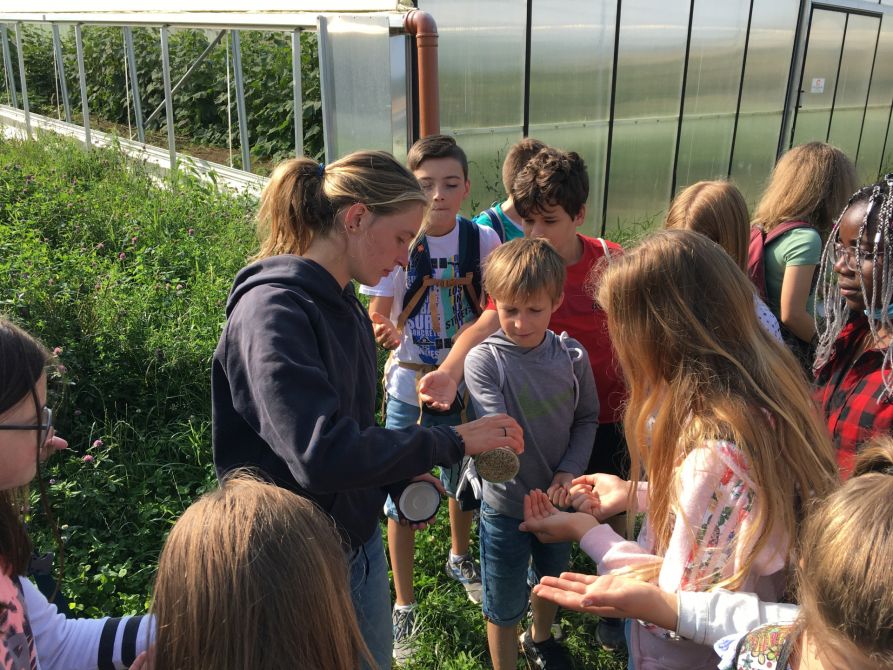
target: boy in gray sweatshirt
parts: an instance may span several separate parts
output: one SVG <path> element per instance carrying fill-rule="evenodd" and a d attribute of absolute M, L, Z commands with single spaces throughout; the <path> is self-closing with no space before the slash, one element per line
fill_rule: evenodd
<path fill-rule="evenodd" d="M 483 282 L 496 307 L 501 329 L 472 350 L 465 360 L 465 379 L 477 417 L 502 412 L 514 417 L 523 427 L 525 448 L 516 477 L 501 484 L 484 481 L 479 531 L 484 613 L 487 620 L 489 649 L 494 668 L 514 668 L 517 660 L 516 626 L 526 613 L 529 596 L 534 620 L 521 639 L 524 652 L 538 668 L 571 668 L 567 652 L 550 635 L 558 606 L 529 593 L 528 566 L 532 557 L 533 584 L 543 575 L 557 576 L 568 567 L 570 543 L 542 544 L 533 535 L 517 529 L 523 518 L 523 495 L 536 488 L 545 490 L 555 506 L 568 506 L 570 481 L 583 473 L 589 460 L 598 424 L 599 402 L 586 350 L 574 339 L 548 331 L 550 316 L 561 305 L 566 266 L 557 251 L 543 239 L 519 238 L 492 251 L 485 264 Z"/>

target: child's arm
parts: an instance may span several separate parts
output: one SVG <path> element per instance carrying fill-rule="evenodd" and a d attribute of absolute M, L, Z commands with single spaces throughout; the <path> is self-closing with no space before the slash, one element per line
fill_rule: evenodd
<path fill-rule="evenodd" d="M 72 668 L 111 667 L 121 670 L 127 667 L 132 658 L 126 650 L 130 645 L 134 654 L 145 651 L 155 638 L 155 621 L 153 616 L 137 616 L 114 619 L 106 617 L 97 619 L 67 618 L 57 610 L 56 606 L 50 603 L 30 580 L 19 577 L 36 650 L 43 670 L 64 670 Z M 111 633 L 111 644 L 103 646 L 100 639 Z"/>
<path fill-rule="evenodd" d="M 571 488 L 573 480 L 585 471 L 591 454 L 598 425 L 599 403 L 589 359 L 584 350 L 580 347 L 582 356 L 572 363 L 578 386 L 577 392 L 578 398 L 570 431 L 567 449 L 559 464 L 550 486 L 546 492 L 553 504 L 561 508 L 567 508 L 571 503 Z"/>
<path fill-rule="evenodd" d="M 584 350 L 583 355 L 574 362 L 574 372 L 578 381 L 578 399 L 570 431 L 568 447 L 558 467 L 558 471 L 569 473 L 576 477 L 584 473 L 589 462 L 598 426 L 599 402 L 591 366 Z"/>
<path fill-rule="evenodd" d="M 483 417 L 492 414 L 506 414 L 505 398 L 499 383 L 500 376 L 496 361 L 488 347 L 478 346 L 470 351 L 464 361 L 465 380 L 477 417 Z"/>
<path fill-rule="evenodd" d="M 700 644 L 712 645 L 725 636 L 744 633 L 767 623 L 790 623 L 798 617 L 799 609 L 796 605 L 764 602 L 754 593 L 732 592 L 721 589 L 709 592 L 681 591 L 677 593 L 669 593 L 652 584 L 625 577 L 613 575 L 598 576 L 563 572 L 560 577 L 544 577 L 533 590 L 535 594 L 568 609 L 602 617 L 631 618 L 647 621 L 668 630 L 675 630 L 677 635 Z"/>
<path fill-rule="evenodd" d="M 458 385 L 463 379 L 466 358 L 471 350 L 499 329 L 498 315 L 495 310 L 486 310 L 476 321 L 460 333 L 446 357 L 437 370 L 427 374 L 420 380 L 419 391 L 420 399 L 434 409 L 446 411 L 451 406 L 456 396 Z"/>
<path fill-rule="evenodd" d="M 391 313 L 394 299 L 393 296 L 371 296 L 369 303 L 368 311 L 373 324 L 373 331 L 377 343 L 385 349 L 394 349 L 399 346 L 401 337 L 400 333 L 394 324 L 388 317 Z"/>
<path fill-rule="evenodd" d="M 534 594 L 568 609 L 604 617 L 641 619 L 655 624 L 669 630 L 675 630 L 682 613 L 676 611 L 679 606 L 677 594 L 664 592 L 655 585 L 636 579 L 612 575 L 597 576 L 570 572 L 565 572 L 559 577 L 544 576 L 533 589 Z"/>
<path fill-rule="evenodd" d="M 741 456 L 734 444 L 722 441 L 710 441 L 690 452 L 676 473 L 675 481 L 683 483 L 678 490 L 675 520 L 665 555 L 659 558 L 637 543 L 625 540 L 605 524 L 594 528 L 580 540 L 581 548 L 595 560 L 601 573 L 635 565 L 648 560 L 662 560 L 658 584 L 665 590 L 703 590 L 734 573 L 737 567 L 734 561 L 746 559 L 748 552 L 729 545 L 740 540 L 745 526 L 750 523 L 751 512 L 748 508 L 754 494 L 751 482 L 742 475 L 736 462 Z M 778 553 L 765 567 L 768 575 L 784 567 L 784 556 Z M 774 550 L 770 543 L 762 551 Z M 700 544 L 697 537 L 707 538 Z"/>

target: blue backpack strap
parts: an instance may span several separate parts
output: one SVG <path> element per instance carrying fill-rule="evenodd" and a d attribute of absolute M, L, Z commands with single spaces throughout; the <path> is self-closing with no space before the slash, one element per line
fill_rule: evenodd
<path fill-rule="evenodd" d="M 506 232 L 495 206 L 489 208 L 484 212 L 490 221 L 492 227 L 497 234 L 501 242 L 506 242 Z"/>
<path fill-rule="evenodd" d="M 411 251 L 407 272 L 407 279 L 412 273 L 413 281 L 407 285 L 402 304 L 402 309 L 397 322 L 398 329 L 402 329 L 404 323 L 418 313 L 425 302 L 428 290 L 431 286 L 461 285 L 467 296 L 470 305 L 476 316 L 481 314 L 480 298 L 482 286 L 480 262 L 480 231 L 479 226 L 462 217 L 456 217 L 459 228 L 459 241 L 458 246 L 460 262 L 456 278 L 447 280 L 438 280 L 433 278 L 434 273 L 427 238 L 423 236 Z"/>
<path fill-rule="evenodd" d="M 482 278 L 481 261 L 481 250 L 480 229 L 478 225 L 462 217 L 458 217 L 458 223 L 460 227 L 459 238 L 459 257 L 460 261 L 459 276 L 466 276 L 471 275 L 471 284 L 464 287 L 467 296 L 471 307 L 476 315 L 480 315 L 481 311 Z"/>
<path fill-rule="evenodd" d="M 421 308 L 423 301 L 415 296 L 424 288 L 425 279 L 433 277 L 433 269 L 427 239 L 424 235 L 418 241 L 410 253 L 406 275 L 407 281 L 412 273 L 413 281 L 407 285 L 402 304 L 401 317 L 402 322 L 416 314 Z"/>

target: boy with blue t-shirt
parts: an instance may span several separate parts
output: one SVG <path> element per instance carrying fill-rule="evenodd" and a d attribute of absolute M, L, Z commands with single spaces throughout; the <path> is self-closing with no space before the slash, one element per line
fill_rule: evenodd
<path fill-rule="evenodd" d="M 515 208 L 511 192 L 512 185 L 516 177 L 530 159 L 546 146 L 543 142 L 530 138 L 525 138 L 512 146 L 506 155 L 502 168 L 502 179 L 507 198 L 501 202 L 494 202 L 491 207 L 478 214 L 473 220 L 477 224 L 493 228 L 497 233 L 501 241 L 505 242 L 524 237 L 520 215 Z"/>
<path fill-rule="evenodd" d="M 439 135 L 422 138 L 411 147 L 406 161 L 431 201 L 422 235 L 413 244 L 407 268 L 397 267 L 374 287 L 362 286 L 359 291 L 371 297 L 369 309 L 378 343 L 393 351 L 385 367 L 386 427 L 396 429 L 419 423 L 425 426 L 461 424 L 464 417 L 457 406 L 441 412 L 420 408 L 416 384 L 423 374 L 435 369 L 446 356 L 458 332 L 477 318 L 482 310 L 481 261 L 501 243 L 496 233 L 459 216 L 459 209 L 469 190 L 467 159 L 452 137 Z M 388 519 L 388 540 L 396 597 L 393 614 L 395 658 L 402 661 L 411 656 L 415 627 L 415 601 L 413 587 L 414 531 L 425 524 L 408 525 L 400 516 L 390 497 L 385 508 Z M 462 583 L 470 600 L 480 602 L 480 578 L 478 568 L 468 551 L 473 512 L 461 510 L 455 496 L 459 467 L 441 469 L 441 481 L 450 498 L 451 552 L 445 568 L 448 575 Z"/>
<path fill-rule="evenodd" d="M 515 628 L 527 611 L 529 597 L 533 624 L 520 638 L 524 652 L 537 668 L 571 668 L 565 649 L 550 634 L 558 606 L 529 592 L 542 576 L 557 576 L 568 567 L 571 543 L 543 544 L 533 535 L 522 530 L 524 495 L 536 488 L 546 491 L 555 506 L 568 506 L 571 481 L 586 471 L 598 427 L 599 401 L 588 355 L 582 344 L 563 333 L 559 336 L 548 328 L 553 313 L 562 304 L 566 272 L 563 258 L 545 239 L 521 238 L 496 248 L 484 264 L 484 287 L 496 306 L 500 329 L 471 350 L 465 360 L 465 379 L 476 416 L 505 413 L 516 419 L 523 428 L 525 450 L 519 457 L 519 470 L 513 478 L 501 483 L 483 482 L 479 532 L 484 614 L 487 620 L 488 643 L 495 670 L 516 667 L 518 648 Z"/>

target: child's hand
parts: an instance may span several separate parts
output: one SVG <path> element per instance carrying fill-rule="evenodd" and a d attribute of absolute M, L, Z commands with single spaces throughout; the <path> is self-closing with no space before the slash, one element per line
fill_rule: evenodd
<path fill-rule="evenodd" d="M 600 497 L 597 491 L 592 487 L 585 484 L 577 484 L 571 486 L 569 491 L 570 501 L 570 506 L 574 508 L 577 512 L 585 513 L 598 518 L 601 507 Z"/>
<path fill-rule="evenodd" d="M 576 487 L 589 487 L 598 497 L 598 508 L 591 512 L 601 521 L 627 511 L 630 482 L 613 475 L 599 473 L 595 474 L 584 475 L 573 480 L 572 494 L 581 491 Z"/>
<path fill-rule="evenodd" d="M 420 401 L 432 408 L 439 411 L 445 411 L 449 409 L 456 397 L 458 386 L 456 382 L 449 373 L 441 370 L 435 370 L 423 376 L 419 382 L 418 393 Z"/>
<path fill-rule="evenodd" d="M 668 630 L 676 630 L 678 623 L 676 594 L 663 592 L 657 586 L 636 579 L 611 575 L 598 576 L 567 572 L 558 577 L 543 577 L 538 585 L 534 586 L 533 592 L 540 597 L 572 610 L 606 617 L 643 619 Z"/>
<path fill-rule="evenodd" d="M 522 531 L 534 533 L 541 542 L 549 543 L 569 541 L 579 541 L 590 529 L 598 525 L 598 521 L 590 515 L 558 511 L 549 500 L 548 496 L 540 490 L 536 489 L 526 495 L 524 501 L 524 520 L 518 528 Z"/>
<path fill-rule="evenodd" d="M 400 345 L 400 334 L 397 328 L 388 318 L 377 312 L 373 312 L 370 317 L 373 323 L 373 330 L 376 341 L 382 348 L 390 350 L 395 349 Z"/>
<path fill-rule="evenodd" d="M 546 494 L 553 505 L 558 508 L 567 508 L 570 504 L 570 488 L 573 477 L 570 473 L 562 472 L 557 472 L 554 476 L 552 481 L 546 492 Z"/>

